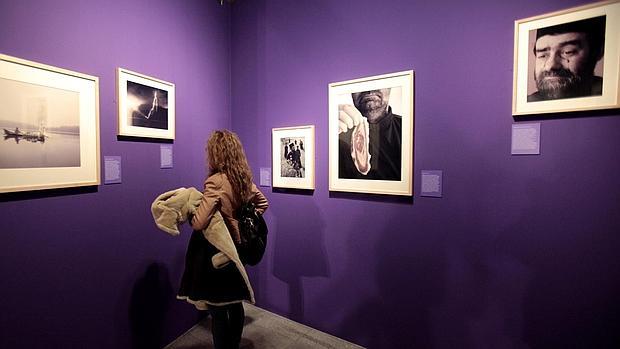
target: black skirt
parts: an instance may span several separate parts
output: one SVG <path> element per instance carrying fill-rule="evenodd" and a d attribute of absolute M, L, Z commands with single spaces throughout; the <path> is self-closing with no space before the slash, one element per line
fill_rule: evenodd
<path fill-rule="evenodd" d="M 214 268 L 211 258 L 220 251 L 207 241 L 201 231 L 194 231 L 190 239 L 186 255 L 185 268 L 182 279 L 178 296 L 194 301 L 205 301 L 210 304 L 218 304 L 251 299 L 247 286 L 241 274 L 233 262 L 222 268 L 218 269 Z"/>

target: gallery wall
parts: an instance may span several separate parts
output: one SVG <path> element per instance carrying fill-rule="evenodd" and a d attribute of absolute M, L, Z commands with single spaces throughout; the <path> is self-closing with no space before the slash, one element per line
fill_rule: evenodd
<path fill-rule="evenodd" d="M 150 204 L 159 193 L 183 186 L 201 187 L 205 171 L 204 147 L 207 136 L 214 129 L 230 127 L 230 8 L 215 1 L 126 1 L 25 0 L 0 2 L 0 53 L 64 68 L 99 77 L 100 109 L 100 155 L 120 156 L 122 163 L 122 184 L 104 185 L 94 188 L 6 194 L 0 196 L 0 340 L 1 348 L 161 348 L 196 323 L 198 314 L 193 307 L 174 298 L 183 268 L 184 254 L 191 231 L 186 230 L 178 237 L 172 237 L 157 229 L 151 217 Z M 174 168 L 160 170 L 160 145 L 169 143 L 143 139 L 117 138 L 117 108 L 115 90 L 115 70 L 117 66 L 176 83 L 176 138 L 173 144 Z"/>
<path fill-rule="evenodd" d="M 254 0 L 236 2 L 232 14 L 232 126 L 241 136 L 253 167 L 271 167 L 271 128 L 312 124 L 316 126 L 316 189 L 311 192 L 264 189 L 272 204 L 266 214 L 271 230 L 266 260 L 251 271 L 259 305 L 308 325 L 371 348 L 611 348 L 619 345 L 620 237 L 620 158 L 620 119 L 617 111 L 541 116 L 516 120 L 511 115 L 514 20 L 584 4 L 577 0 L 513 1 L 409 1 Z M 415 70 L 414 199 L 409 199 L 328 192 L 328 83 L 411 69 Z M 525 120 L 541 123 L 541 155 L 510 156 L 511 124 Z M 420 198 L 420 170 L 443 170 L 443 198 Z"/>
<path fill-rule="evenodd" d="M 268 252 L 260 267 L 250 268 L 259 306 L 371 348 L 490 348 L 615 347 L 620 342 L 618 325 L 620 268 L 616 252 L 620 246 L 619 191 L 620 120 L 617 111 L 529 118 L 542 124 L 541 156 L 510 156 L 513 20 L 585 3 L 581 1 L 453 2 L 297 0 L 238 0 L 231 9 L 214 1 L 114 1 L 101 2 L 26 0 L 0 3 L 0 53 L 99 76 L 101 154 L 122 157 L 122 185 L 0 195 L 0 281 L 0 347 L 99 348 L 161 347 L 196 323 L 197 313 L 189 306 L 174 299 L 189 234 L 187 230 L 174 239 L 153 227 L 148 205 L 162 191 L 182 186 L 201 186 L 204 172 L 203 142 L 212 129 L 231 127 L 240 134 L 257 177 L 259 167 L 270 167 L 271 127 L 316 125 L 316 190 L 309 192 L 263 189 L 272 204 L 266 215 L 270 228 Z M 415 71 L 414 199 L 328 192 L 327 83 L 410 69 Z M 177 136 L 174 145 L 174 169 L 161 170 L 159 162 L 159 141 L 117 138 L 114 69 L 119 66 L 176 83 L 177 92 Z M 419 198 L 419 172 L 428 169 L 444 170 L 444 198 Z"/>

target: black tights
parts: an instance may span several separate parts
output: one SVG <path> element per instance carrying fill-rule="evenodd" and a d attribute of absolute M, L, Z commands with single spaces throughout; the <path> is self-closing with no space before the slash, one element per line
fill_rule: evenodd
<path fill-rule="evenodd" d="M 212 319 L 212 328 L 213 340 L 215 349 L 238 349 L 243 329 L 245 317 L 244 310 L 242 303 L 234 303 L 223 306 L 215 306 L 209 305 L 209 309 Z"/>

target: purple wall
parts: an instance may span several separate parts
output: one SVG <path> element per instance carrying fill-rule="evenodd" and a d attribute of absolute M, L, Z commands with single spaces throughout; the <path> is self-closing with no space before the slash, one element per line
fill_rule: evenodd
<path fill-rule="evenodd" d="M 268 190 L 271 207 L 267 214 L 271 229 L 267 259 L 252 271 L 259 305 L 314 327 L 372 348 L 607 348 L 620 346 L 620 260 L 617 252 L 620 247 L 620 120 L 617 111 L 534 119 L 542 123 L 542 152 L 540 156 L 510 156 L 510 142 L 514 20 L 582 4 L 579 0 L 512 1 L 395 1 L 258 0 L 237 2 L 232 11 L 232 125 L 244 141 L 253 167 L 270 167 L 271 127 L 316 124 L 316 191 L 307 195 Z M 419 173 L 423 168 L 444 170 L 444 197 L 440 199 L 414 197 L 413 202 L 395 198 L 328 193 L 327 83 L 410 69 L 415 70 L 415 193 L 419 193 Z"/>
<path fill-rule="evenodd" d="M 196 323 L 197 314 L 193 307 L 174 299 L 183 266 L 184 255 L 190 233 L 187 229 L 180 237 L 173 238 L 156 228 L 150 215 L 150 203 L 160 192 L 183 186 L 201 186 L 204 174 L 204 146 L 207 136 L 213 129 L 230 127 L 230 8 L 215 1 L 145 1 L 38 1 L 32 0 L 4 1 L 0 3 L 0 52 L 5 54 L 94 75 L 100 78 L 100 115 L 101 155 L 118 155 L 122 156 L 123 184 L 102 186 L 92 190 L 75 189 L 0 195 L 0 284 L 0 348 L 160 348 Z M 177 134 L 174 143 L 174 169 L 164 170 L 159 169 L 159 143 L 148 141 L 117 140 L 116 127 L 115 69 L 119 66 L 174 82 L 177 90 Z"/>
<path fill-rule="evenodd" d="M 619 345 L 620 238 L 619 135 L 620 121 L 616 112 L 593 112 L 574 117 L 537 119 L 542 123 L 542 155 L 525 157 L 510 157 L 513 20 L 578 5 L 581 1 L 447 2 L 378 1 L 241 0 L 230 10 L 214 1 L 111 1 L 103 2 L 22 0 L 0 2 L 0 53 L 100 76 L 101 155 L 123 156 L 123 185 L 0 195 L 0 281 L 0 348 L 57 347 L 120 348 L 161 346 L 196 323 L 196 312 L 175 298 L 189 231 L 174 239 L 154 228 L 148 207 L 155 195 L 170 188 L 201 185 L 204 169 L 203 142 L 212 129 L 231 127 L 242 136 L 253 168 L 270 167 L 271 127 L 316 124 L 316 190 L 308 195 L 266 191 L 272 206 L 267 215 L 271 228 L 268 255 L 260 266 L 251 270 L 260 306 L 372 348 L 494 348 L 613 347 Z M 330 194 L 327 188 L 327 83 L 408 69 L 416 70 L 415 192 L 419 192 L 419 170 L 444 169 L 444 198 L 438 199 L 415 197 L 413 201 L 362 195 Z M 174 143 L 175 169 L 159 170 L 159 143 L 117 140 L 114 71 L 117 65 L 174 82 L 177 88 L 177 139 Z"/>

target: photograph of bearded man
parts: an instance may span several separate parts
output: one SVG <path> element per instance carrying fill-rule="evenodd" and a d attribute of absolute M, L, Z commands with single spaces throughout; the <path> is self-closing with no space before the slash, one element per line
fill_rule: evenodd
<path fill-rule="evenodd" d="M 533 102 L 572 98 L 596 96 L 602 95 L 603 77 L 602 60 L 604 53 L 606 15 L 547 27 L 534 30 L 529 34 L 534 41 L 530 63 L 528 68 L 533 77 L 533 82 L 530 82 L 530 92 L 527 97 L 527 102 Z"/>
<path fill-rule="evenodd" d="M 401 181 L 402 127 L 402 116 L 393 113 L 390 103 L 391 88 L 380 89 L 350 93 L 354 105 L 346 104 L 339 105 L 339 166 L 338 177 L 348 179 L 359 179 Z M 398 100 L 393 102 L 397 105 L 402 101 Z"/>

